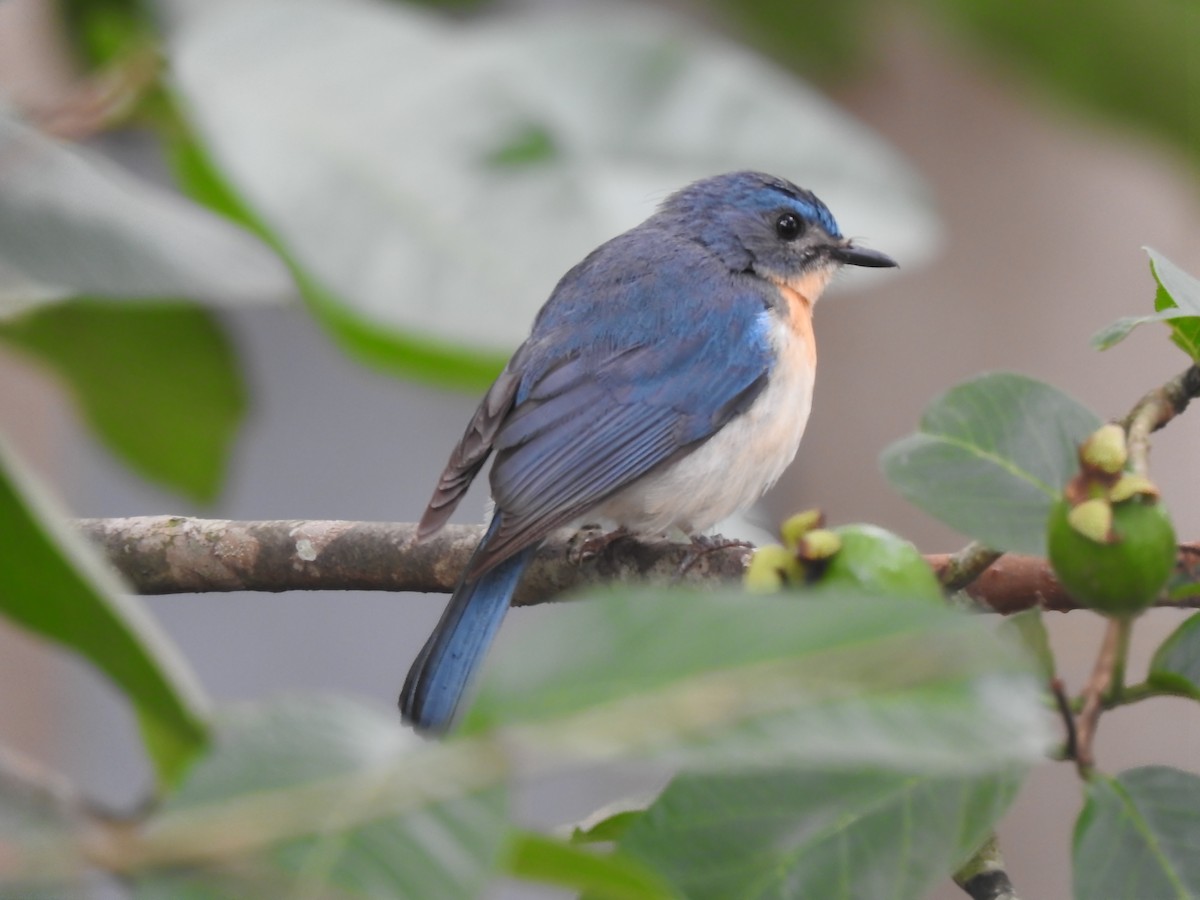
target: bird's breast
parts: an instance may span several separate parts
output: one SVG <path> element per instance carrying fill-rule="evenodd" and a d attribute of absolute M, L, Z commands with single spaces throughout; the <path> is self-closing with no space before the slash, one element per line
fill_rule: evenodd
<path fill-rule="evenodd" d="M 749 408 L 729 421 L 722 429 L 679 460 L 644 477 L 605 502 L 596 513 L 639 534 L 663 534 L 676 527 L 688 533 L 701 532 L 756 502 L 778 479 L 794 458 L 810 412 L 816 360 L 809 304 L 800 296 L 788 299 L 788 308 L 764 311 L 762 322 L 775 358 L 766 385 Z"/>

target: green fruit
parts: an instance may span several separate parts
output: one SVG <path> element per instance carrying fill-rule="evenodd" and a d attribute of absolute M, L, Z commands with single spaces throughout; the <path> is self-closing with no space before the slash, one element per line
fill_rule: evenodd
<path fill-rule="evenodd" d="M 1109 541 L 1097 541 L 1077 531 L 1070 522 L 1071 508 L 1065 499 L 1058 500 L 1052 508 L 1047 527 L 1049 559 L 1059 580 L 1076 600 L 1093 609 L 1116 616 L 1131 616 L 1149 606 L 1160 593 L 1172 571 L 1176 556 L 1176 539 L 1171 521 L 1163 506 L 1152 497 L 1137 495 L 1132 499 L 1112 505 L 1112 521 Z"/>
<path fill-rule="evenodd" d="M 895 595 L 929 600 L 942 604 L 944 600 L 940 584 L 927 563 L 911 543 L 882 528 L 861 524 L 842 526 L 833 530 L 841 539 L 841 549 L 829 559 L 817 583 L 824 586 L 850 587 L 866 593 Z"/>

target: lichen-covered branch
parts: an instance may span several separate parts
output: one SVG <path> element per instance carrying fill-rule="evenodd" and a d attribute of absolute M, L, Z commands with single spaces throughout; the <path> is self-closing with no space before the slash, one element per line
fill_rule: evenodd
<path fill-rule="evenodd" d="M 80 520 L 79 527 L 139 593 L 147 594 L 194 593 L 231 591 L 366 590 L 445 593 L 451 591 L 483 531 L 480 526 L 449 526 L 428 542 L 416 543 L 413 524 L 307 520 L 240 521 L 155 516 Z M 571 589 L 611 582 L 647 581 L 698 584 L 740 580 L 751 552 L 743 547 L 729 547 L 701 553 L 680 577 L 681 565 L 694 557 L 694 549 L 687 543 L 616 541 L 594 556 L 580 561 L 570 538 L 549 540 L 539 552 L 514 600 L 519 605 L 543 603 Z M 965 589 L 976 601 L 1000 613 L 1011 613 L 1036 605 L 1053 611 L 1078 608 L 1057 582 L 1044 559 L 1006 554 L 977 576 Z M 1182 545 L 1177 567 L 1192 580 L 1200 581 L 1200 545 Z M 940 576 L 958 558 L 957 554 L 925 557 Z M 1199 595 L 1180 602 L 1179 606 L 1200 606 Z"/>
<path fill-rule="evenodd" d="M 79 526 L 140 594 L 240 591 L 345 590 L 411 591 L 445 593 L 453 589 L 483 531 L 479 526 L 448 526 L 428 541 L 417 543 L 415 524 L 306 520 L 238 521 L 157 516 L 80 520 Z M 544 602 L 570 589 L 602 583 L 642 580 L 696 584 L 740 579 L 751 552 L 747 547 L 728 547 L 700 554 L 681 576 L 679 568 L 695 554 L 689 543 L 643 542 L 619 538 L 595 556 L 581 560 L 569 539 L 546 541 L 525 576 L 513 602 L 520 605 Z"/>

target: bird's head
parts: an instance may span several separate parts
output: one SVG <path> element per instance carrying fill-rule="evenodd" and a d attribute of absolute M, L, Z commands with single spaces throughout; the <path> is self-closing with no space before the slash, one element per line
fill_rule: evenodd
<path fill-rule="evenodd" d="M 695 182 L 672 195 L 663 203 L 659 215 L 686 237 L 698 241 L 720 257 L 734 271 L 749 271 L 779 284 L 794 286 L 813 284 L 812 301 L 840 266 L 891 267 L 898 264 L 884 253 L 856 246 L 850 239 L 843 237 L 831 212 L 813 193 L 780 178 L 756 172 L 744 171 L 724 174 Z"/>

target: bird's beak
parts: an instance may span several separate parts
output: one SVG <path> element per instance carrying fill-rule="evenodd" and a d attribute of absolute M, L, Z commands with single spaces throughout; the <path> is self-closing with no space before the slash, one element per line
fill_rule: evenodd
<path fill-rule="evenodd" d="M 898 263 L 889 256 L 879 251 L 858 247 L 849 241 L 841 245 L 833 247 L 829 255 L 835 260 L 844 264 L 866 267 L 897 267 Z"/>

